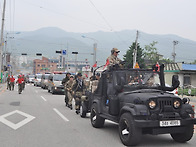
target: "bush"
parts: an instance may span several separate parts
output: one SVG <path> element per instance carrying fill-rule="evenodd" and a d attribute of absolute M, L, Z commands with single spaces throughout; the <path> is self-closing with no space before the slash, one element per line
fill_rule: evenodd
<path fill-rule="evenodd" d="M 181 94 L 191 96 L 196 96 L 196 88 L 191 88 L 191 94 L 188 93 L 189 89 L 190 88 L 181 89 L 183 88 L 178 88 L 178 95 L 183 95 Z"/>

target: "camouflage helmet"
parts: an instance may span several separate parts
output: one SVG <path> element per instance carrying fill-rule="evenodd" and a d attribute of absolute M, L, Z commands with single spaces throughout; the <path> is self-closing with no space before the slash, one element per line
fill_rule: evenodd
<path fill-rule="evenodd" d="M 117 53 L 121 52 L 116 48 L 112 48 L 111 53 L 112 55 L 115 51 Z"/>

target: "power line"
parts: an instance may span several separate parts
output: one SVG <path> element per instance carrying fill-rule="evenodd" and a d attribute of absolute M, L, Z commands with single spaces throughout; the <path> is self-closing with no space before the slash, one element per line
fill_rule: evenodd
<path fill-rule="evenodd" d="M 126 43 L 120 36 L 113 28 L 109 23 L 104 16 L 98 9 L 95 5 L 91 0 L 89 0 L 89 1 L 93 7 L 94 7 L 97 12 L 105 22 L 108 26 L 110 29 L 110 31 L 115 33 L 117 37 L 121 40 L 123 44 L 127 44 Z M 128 44 L 128 46 L 129 46 L 129 45 Z"/>
<path fill-rule="evenodd" d="M 62 13 L 53 9 L 48 8 L 35 4 L 25 1 L 27 0 L 22 0 L 25 2 L 23 3 L 27 3 L 35 7 L 37 7 L 44 10 L 48 11 L 48 12 L 60 15 L 71 18 L 72 19 L 76 21 L 91 25 L 101 28 L 106 30 L 110 30 L 104 26 L 98 25 L 94 23 L 91 23 L 89 22 L 76 17 L 74 17 L 64 13 Z"/>

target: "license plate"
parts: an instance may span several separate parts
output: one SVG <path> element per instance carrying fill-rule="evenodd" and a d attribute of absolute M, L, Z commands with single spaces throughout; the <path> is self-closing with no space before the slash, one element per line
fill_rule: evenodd
<path fill-rule="evenodd" d="M 180 126 L 181 124 L 180 120 L 170 120 L 166 121 L 160 121 L 160 127 L 164 127 L 175 126 Z"/>

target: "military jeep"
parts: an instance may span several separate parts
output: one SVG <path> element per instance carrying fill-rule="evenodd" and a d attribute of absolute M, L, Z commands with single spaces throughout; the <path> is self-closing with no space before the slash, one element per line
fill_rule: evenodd
<path fill-rule="evenodd" d="M 194 113 L 192 107 L 189 103 L 189 99 L 187 98 L 181 99 L 168 91 L 172 91 L 179 86 L 179 82 L 178 77 L 174 76 L 172 78 L 172 87 L 165 87 L 164 74 L 164 65 L 162 65 L 159 72 L 155 69 L 112 69 L 103 71 L 98 86 L 96 90 L 91 96 L 92 103 L 91 106 L 91 113 L 90 117 L 92 126 L 96 128 L 100 128 L 104 126 L 105 119 L 118 123 L 119 127 L 119 135 L 121 140 L 123 144 L 128 146 L 133 145 L 137 145 L 140 141 L 143 134 L 150 134 L 154 135 L 163 134 L 170 134 L 174 141 L 184 143 L 188 141 L 192 138 L 194 130 L 194 124 L 196 123 L 196 119 L 192 117 Z"/>

